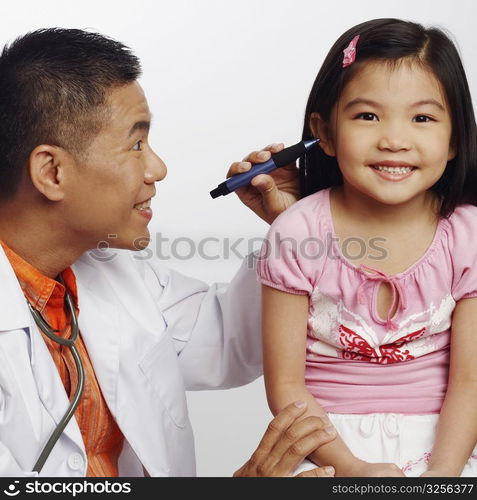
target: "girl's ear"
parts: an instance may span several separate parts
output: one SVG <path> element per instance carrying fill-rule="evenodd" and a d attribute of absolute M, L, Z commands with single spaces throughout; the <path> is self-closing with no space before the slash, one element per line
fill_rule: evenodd
<path fill-rule="evenodd" d="M 313 112 L 310 117 L 309 125 L 314 137 L 320 139 L 319 145 L 328 156 L 336 156 L 333 138 L 329 127 L 325 120 L 324 121 L 319 113 Z"/>
<path fill-rule="evenodd" d="M 455 140 L 453 139 L 452 139 L 449 147 L 448 160 L 449 161 L 453 160 L 457 155 L 455 144 Z"/>

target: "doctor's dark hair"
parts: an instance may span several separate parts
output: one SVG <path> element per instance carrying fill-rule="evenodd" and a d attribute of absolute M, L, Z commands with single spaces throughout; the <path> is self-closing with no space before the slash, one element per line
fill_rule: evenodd
<path fill-rule="evenodd" d="M 107 99 L 108 92 L 118 86 L 134 82 L 141 74 L 140 62 L 130 49 L 119 42 L 99 34 L 76 29 L 49 28 L 30 32 L 4 47 L 0 59 L 0 202 L 15 195 L 25 172 L 30 153 L 40 144 L 59 146 L 79 158 L 83 156 L 92 138 L 100 131 L 108 116 Z"/>
<path fill-rule="evenodd" d="M 302 139 L 313 138 L 309 123 L 311 114 L 317 111 L 325 121 L 329 121 L 333 107 L 338 101 L 346 85 L 368 62 L 379 61 L 393 68 L 403 62 L 418 64 L 429 71 L 438 79 L 445 93 L 452 121 L 452 144 L 455 148 L 456 157 L 448 163 L 442 177 L 431 189 L 442 199 L 440 213 L 441 217 L 448 217 L 459 203 L 477 204 L 477 131 L 471 96 L 464 69 L 455 45 L 441 29 L 433 27 L 427 29 L 419 24 L 396 19 L 375 19 L 355 26 L 344 33 L 331 48 L 315 80 L 307 102 Z M 342 184 L 342 176 L 335 158 L 326 155 L 320 147 L 315 147 L 300 162 L 300 186 L 301 196 L 306 196 L 322 189 Z M 346 68 L 342 67 L 343 51 L 356 35 L 360 35 L 357 45 L 355 62 Z"/>

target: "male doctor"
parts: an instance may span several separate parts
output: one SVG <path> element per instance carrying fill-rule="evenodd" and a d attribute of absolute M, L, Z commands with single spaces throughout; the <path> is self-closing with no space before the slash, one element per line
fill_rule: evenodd
<path fill-rule="evenodd" d="M 147 142 L 151 116 L 144 94 L 137 81 L 141 71 L 139 61 L 125 46 L 101 35 L 78 30 L 46 29 L 27 34 L 4 49 L 0 61 L 0 476 L 191 476 L 195 474 L 193 438 L 186 405 L 185 389 L 225 388 L 248 383 L 261 374 L 261 351 L 259 329 L 259 290 L 253 270 L 244 265 L 229 286 L 210 286 L 164 268 L 160 262 L 138 260 L 134 254 L 149 238 L 150 202 L 155 193 L 154 183 L 165 178 L 166 167 Z M 298 402 L 282 411 L 271 423 L 252 458 L 234 475 L 289 475 L 305 455 L 334 437 L 325 431 L 319 418 L 299 419 L 306 408 Z M 243 190 L 246 203 L 269 222 L 289 203 L 283 201 L 290 184 L 297 184 L 293 173 L 285 171 L 277 184 L 269 177 L 256 181 L 255 196 Z M 101 259 L 93 251 L 102 241 L 117 249 L 112 259 Z M 301 475 L 330 475 L 323 467 Z M 237 173 L 244 164 L 233 164 L 229 174 Z M 257 153 L 248 156 L 250 161 L 258 161 Z"/>

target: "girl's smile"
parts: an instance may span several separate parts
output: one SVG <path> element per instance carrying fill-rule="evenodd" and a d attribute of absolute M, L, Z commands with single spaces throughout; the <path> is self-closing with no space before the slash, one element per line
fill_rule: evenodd
<path fill-rule="evenodd" d="M 357 191 L 364 195 L 372 205 L 401 205 L 421 197 L 428 197 L 427 191 L 437 182 L 444 172 L 448 161 L 454 157 L 451 141 L 452 130 L 451 119 L 444 94 L 436 77 L 429 71 L 413 62 L 404 60 L 395 66 L 374 62 L 366 64 L 346 86 L 327 124 L 316 113 L 311 119 L 312 128 L 316 136 L 321 138 L 323 148 L 328 155 L 336 156 L 343 178 L 343 189 Z"/>
<path fill-rule="evenodd" d="M 417 167 L 408 164 L 408 163 L 396 161 L 388 160 L 381 160 L 369 166 L 374 169 L 378 175 L 387 180 L 393 181 L 393 182 L 402 180 L 408 178 Z"/>

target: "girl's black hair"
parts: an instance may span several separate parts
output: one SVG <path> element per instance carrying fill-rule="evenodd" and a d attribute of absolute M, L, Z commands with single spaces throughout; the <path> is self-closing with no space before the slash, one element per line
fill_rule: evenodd
<path fill-rule="evenodd" d="M 442 30 L 434 27 L 427 29 L 416 23 L 390 18 L 371 20 L 355 26 L 344 33 L 331 48 L 315 80 L 307 102 L 302 138 L 305 140 L 313 138 L 309 123 L 311 114 L 317 111 L 325 121 L 329 120 L 333 107 L 337 102 L 345 86 L 360 69 L 365 62 L 382 60 L 389 64 L 396 64 L 404 58 L 415 61 L 431 71 L 440 82 L 445 92 L 452 122 L 452 136 L 451 140 L 456 152 L 456 157 L 448 163 L 442 176 L 436 184 L 431 188 L 442 200 L 440 212 L 441 217 L 448 217 L 459 204 L 468 203 L 477 206 L 477 131 L 471 96 L 462 62 L 454 44 Z M 306 196 L 322 189 L 342 184 L 342 176 L 335 158 L 328 156 L 317 146 L 311 150 L 299 163 L 300 188 L 301 196 Z M 361 35 L 358 42 L 355 62 L 346 68 L 342 67 L 343 51 L 356 35 Z"/>

